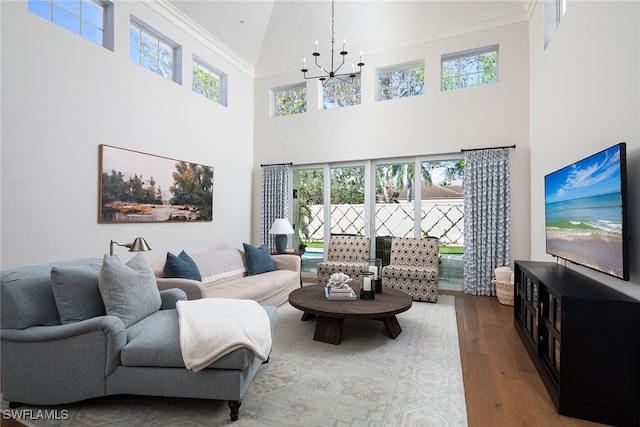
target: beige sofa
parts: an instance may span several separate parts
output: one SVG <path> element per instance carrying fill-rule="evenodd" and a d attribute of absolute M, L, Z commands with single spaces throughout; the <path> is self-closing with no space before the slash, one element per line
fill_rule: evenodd
<path fill-rule="evenodd" d="M 301 260 L 299 256 L 290 254 L 271 255 L 278 270 L 249 276 L 244 253 L 241 249 L 219 249 L 189 255 L 197 265 L 202 277 L 202 281 L 178 278 L 169 278 L 165 276 L 163 271 L 165 260 L 154 262 L 151 266 L 156 276 L 159 289 L 179 288 L 184 290 L 189 300 L 209 297 L 247 299 L 252 299 L 265 306 L 278 306 L 288 301 L 289 293 L 300 286 L 301 280 L 300 272 L 301 268 Z"/>

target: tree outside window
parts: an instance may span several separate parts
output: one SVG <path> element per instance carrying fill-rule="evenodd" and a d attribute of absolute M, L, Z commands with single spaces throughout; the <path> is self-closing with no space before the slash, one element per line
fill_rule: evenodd
<path fill-rule="evenodd" d="M 174 65 L 175 48 L 166 41 L 157 36 L 136 23 L 131 22 L 129 27 L 130 43 L 129 55 L 131 61 L 136 63 L 151 71 L 160 75 L 170 80 L 175 80 Z"/>
<path fill-rule="evenodd" d="M 421 95 L 424 94 L 424 65 L 391 70 L 378 73 L 378 101 Z"/>
<path fill-rule="evenodd" d="M 361 102 L 361 82 L 359 77 L 355 77 L 352 82 L 345 81 L 334 78 L 323 87 L 323 109 L 330 109 L 354 105 L 359 105 Z"/>
<path fill-rule="evenodd" d="M 213 70 L 198 61 L 194 61 L 192 69 L 193 73 L 192 80 L 192 90 L 197 93 L 217 103 L 221 103 L 221 76 Z"/>
<path fill-rule="evenodd" d="M 442 90 L 445 91 L 488 84 L 497 82 L 497 47 L 492 47 L 465 54 L 456 54 L 444 56 L 442 60 Z"/>
<path fill-rule="evenodd" d="M 306 84 L 274 91 L 275 99 L 275 116 L 284 116 L 307 112 L 307 97 Z"/>

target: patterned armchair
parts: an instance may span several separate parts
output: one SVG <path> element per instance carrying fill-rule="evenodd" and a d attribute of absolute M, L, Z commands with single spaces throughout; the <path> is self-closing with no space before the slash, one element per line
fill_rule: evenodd
<path fill-rule="evenodd" d="M 383 287 L 387 287 L 400 290 L 411 296 L 413 300 L 422 301 L 437 302 L 438 295 L 439 265 L 439 241 L 436 237 L 414 238 L 400 238 L 394 237 L 391 246 L 390 264 L 382 268 Z"/>
<path fill-rule="evenodd" d="M 327 261 L 318 264 L 317 269 L 318 284 L 325 287 L 331 275 L 337 272 L 345 273 L 354 280 L 350 283 L 361 287 L 362 281 L 361 271 L 367 271 L 368 267 L 368 260 L 370 257 L 370 238 L 366 237 L 352 236 L 330 236 L 328 255 Z"/>

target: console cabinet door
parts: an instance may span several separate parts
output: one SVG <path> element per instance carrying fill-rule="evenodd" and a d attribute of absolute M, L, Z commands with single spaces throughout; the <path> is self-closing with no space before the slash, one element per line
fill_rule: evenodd
<path fill-rule="evenodd" d="M 534 278 L 527 274 L 524 270 L 520 270 L 516 264 L 515 279 L 515 288 L 516 294 L 514 300 L 514 313 L 516 321 L 520 323 L 520 326 L 525 333 L 530 346 L 537 351 L 538 343 L 538 285 Z"/>
<path fill-rule="evenodd" d="M 549 373 L 557 389 L 560 389 L 561 343 L 561 335 L 562 301 L 560 296 L 554 293 L 548 288 L 544 286 L 540 286 L 540 313 L 539 332 L 540 336 L 539 349 L 539 357 Z"/>

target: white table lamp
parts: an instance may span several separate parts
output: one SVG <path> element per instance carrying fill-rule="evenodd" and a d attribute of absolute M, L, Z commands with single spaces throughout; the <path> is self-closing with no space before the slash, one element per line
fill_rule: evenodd
<path fill-rule="evenodd" d="M 274 234 L 275 236 L 276 251 L 279 253 L 284 253 L 287 245 L 287 235 L 293 234 L 294 230 L 288 220 L 284 218 L 279 218 L 281 219 L 276 219 L 270 229 L 269 234 Z"/>

